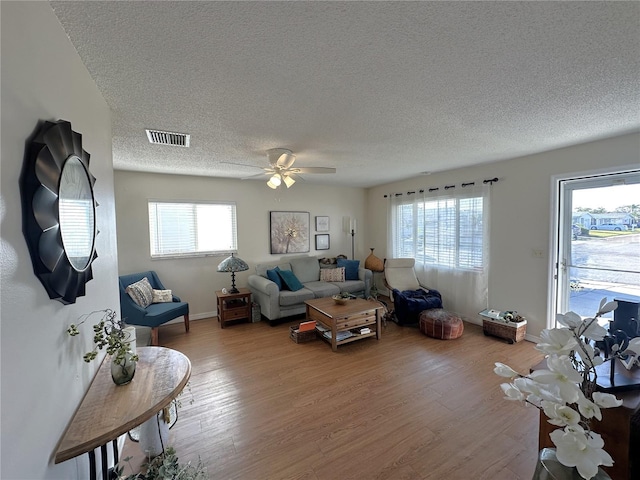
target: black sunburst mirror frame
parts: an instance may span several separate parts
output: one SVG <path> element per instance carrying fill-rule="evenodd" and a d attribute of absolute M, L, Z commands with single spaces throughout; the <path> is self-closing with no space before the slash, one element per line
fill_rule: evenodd
<path fill-rule="evenodd" d="M 72 130 L 70 122 L 61 120 L 55 122 L 40 122 L 34 136 L 27 143 L 24 163 L 20 181 L 23 211 L 23 231 L 29 250 L 35 274 L 42 283 L 51 299 L 55 299 L 65 304 L 74 304 L 78 296 L 85 296 L 85 284 L 93 278 L 91 263 L 98 257 L 95 250 L 96 226 L 96 204 L 93 187 L 96 179 L 89 171 L 89 154 L 82 147 L 82 135 Z M 63 177 L 71 177 L 71 190 L 76 182 L 84 197 L 78 200 L 84 215 L 72 215 L 74 222 L 86 220 L 85 224 L 61 226 L 61 188 L 67 189 L 68 179 L 62 184 Z M 65 247 L 65 238 L 73 240 L 78 226 L 85 244 L 81 245 L 82 256 L 77 257 Z"/>

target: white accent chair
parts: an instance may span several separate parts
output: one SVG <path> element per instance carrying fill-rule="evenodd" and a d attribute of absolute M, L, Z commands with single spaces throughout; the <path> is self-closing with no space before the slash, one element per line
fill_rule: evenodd
<path fill-rule="evenodd" d="M 400 291 L 422 289 L 429 291 L 428 287 L 420 284 L 414 271 L 415 262 L 415 258 L 391 258 L 385 260 L 384 273 L 384 282 L 389 291 L 390 298 L 393 302 L 393 297 L 392 290 L 396 289 Z"/>

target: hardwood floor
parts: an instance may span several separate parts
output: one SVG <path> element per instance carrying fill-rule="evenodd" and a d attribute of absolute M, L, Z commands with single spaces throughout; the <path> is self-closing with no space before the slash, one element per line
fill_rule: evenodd
<path fill-rule="evenodd" d="M 159 344 L 185 353 L 192 362 L 191 392 L 183 394 L 178 423 L 170 430 L 169 444 L 175 447 L 181 462 L 202 458 L 211 479 L 298 479 L 321 480 L 350 479 L 473 479 L 512 480 L 532 478 L 537 456 L 538 410 L 504 400 L 499 385 L 502 379 L 493 373 L 494 362 L 501 361 L 524 373 L 543 357 L 529 341 L 511 345 L 483 334 L 481 327 L 466 323 L 463 337 L 448 341 L 430 339 L 414 328 L 388 323 L 379 341 L 373 338 L 341 346 L 335 354 L 324 340 L 297 345 L 288 338 L 289 327 L 300 319 L 271 328 L 267 322 L 235 324 L 221 330 L 216 318 L 194 321 L 188 335 L 181 324 L 160 327 Z M 136 455 L 135 466 L 144 459 L 138 445 L 127 440 L 124 455 Z"/>

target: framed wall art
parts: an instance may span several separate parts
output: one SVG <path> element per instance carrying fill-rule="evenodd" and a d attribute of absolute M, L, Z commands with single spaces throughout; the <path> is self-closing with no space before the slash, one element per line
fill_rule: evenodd
<path fill-rule="evenodd" d="M 318 250 L 329 250 L 330 246 L 330 235 L 328 234 L 319 234 L 315 235 L 315 249 Z"/>
<path fill-rule="evenodd" d="M 329 227 L 329 216 L 316 216 L 315 219 L 315 230 L 318 232 L 327 232 L 330 230 Z"/>
<path fill-rule="evenodd" d="M 271 254 L 305 253 L 310 251 L 310 214 L 306 212 L 276 211 L 270 211 L 270 248 Z"/>

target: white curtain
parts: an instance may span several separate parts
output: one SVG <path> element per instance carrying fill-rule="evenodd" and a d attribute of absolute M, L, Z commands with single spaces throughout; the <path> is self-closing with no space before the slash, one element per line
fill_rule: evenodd
<path fill-rule="evenodd" d="M 469 319 L 477 318 L 477 313 L 488 307 L 489 225 L 490 185 L 476 182 L 421 191 L 389 194 L 387 258 L 399 258 L 410 257 L 416 259 L 415 270 L 422 285 L 438 290 L 442 295 L 444 308 Z"/>

